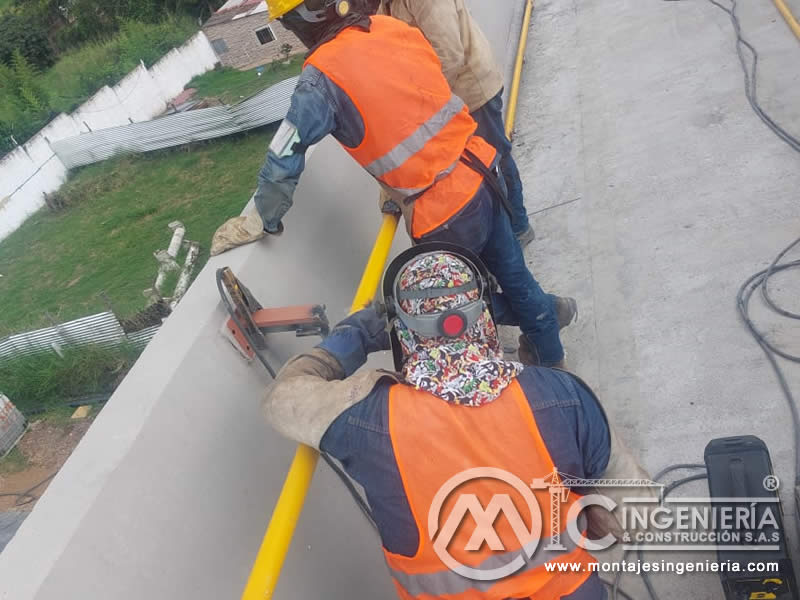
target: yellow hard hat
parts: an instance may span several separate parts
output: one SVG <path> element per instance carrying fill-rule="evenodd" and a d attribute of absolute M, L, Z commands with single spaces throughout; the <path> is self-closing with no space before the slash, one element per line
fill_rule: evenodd
<path fill-rule="evenodd" d="M 306 20 L 313 22 L 318 22 L 324 20 L 324 16 L 319 16 L 318 12 L 324 15 L 325 7 L 335 5 L 336 12 L 341 18 L 350 13 L 350 0 L 316 0 L 315 4 L 319 5 L 317 8 L 306 10 Z M 305 0 L 265 0 L 268 8 L 268 12 L 270 20 L 281 18 L 286 14 L 304 4 Z"/>
<path fill-rule="evenodd" d="M 268 8 L 270 20 L 280 18 L 303 3 L 304 0 L 265 0 Z"/>

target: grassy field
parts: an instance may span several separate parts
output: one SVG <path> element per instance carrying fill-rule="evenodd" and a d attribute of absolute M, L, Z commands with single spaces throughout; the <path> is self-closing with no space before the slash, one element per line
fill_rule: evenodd
<path fill-rule="evenodd" d="M 258 69 L 240 71 L 227 67 L 213 70 L 194 78 L 185 87 L 197 89 L 196 98 L 219 98 L 223 103 L 230 104 L 238 102 L 275 83 L 299 74 L 304 59 L 303 55 L 293 56 L 287 64 L 277 62 L 263 67 L 261 76 L 258 75 Z"/>
<path fill-rule="evenodd" d="M 258 173 L 275 126 L 244 134 L 183 148 L 118 159 L 87 167 L 76 173 L 60 192 L 69 206 L 60 212 L 40 211 L 0 244 L 0 336 L 51 324 L 107 310 L 100 293 L 106 292 L 118 316 L 124 318 L 143 308 L 146 303 L 142 291 L 152 285 L 157 271 L 153 251 L 167 247 L 171 236 L 167 224 L 180 219 L 187 227 L 186 239 L 201 243 L 201 252 L 195 273 L 206 263 L 211 238 L 215 229 L 228 218 L 239 214 L 255 187 Z"/>
<path fill-rule="evenodd" d="M 0 362 L 0 379 L 4 394 L 13 399 L 15 406 L 26 416 L 44 413 L 67 418 L 75 410 L 67 405 L 69 400 L 96 394 L 112 392 L 134 364 L 140 352 L 133 348 L 125 346 L 109 348 L 88 346 L 80 348 L 68 348 L 63 351 L 63 359 L 51 351 Z"/>

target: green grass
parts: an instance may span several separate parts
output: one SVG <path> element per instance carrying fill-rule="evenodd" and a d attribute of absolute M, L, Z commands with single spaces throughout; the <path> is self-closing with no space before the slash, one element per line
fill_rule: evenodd
<path fill-rule="evenodd" d="M 0 458 L 0 476 L 5 475 L 10 475 L 22 471 L 28 467 L 28 460 L 16 446 L 4 458 Z"/>
<path fill-rule="evenodd" d="M 67 420 L 75 409 L 66 405 L 68 400 L 97 393 L 112 392 L 135 362 L 139 352 L 131 347 L 104 348 L 92 346 L 65 349 L 63 359 L 51 351 L 0 362 L 0 388 L 24 415 L 38 415 L 44 410 L 48 416 L 58 420 Z"/>
<path fill-rule="evenodd" d="M 240 213 L 254 189 L 274 126 L 249 133 L 183 148 L 106 161 L 80 170 L 59 192 L 69 207 L 56 213 L 44 209 L 32 217 L 0 244 L 0 335 L 52 325 L 50 317 L 60 322 L 107 310 L 100 291 L 107 294 L 118 317 L 127 318 L 147 305 L 142 291 L 151 286 L 158 270 L 153 251 L 168 247 L 171 235 L 166 225 L 174 220 L 181 220 L 187 227 L 186 239 L 200 242 L 201 250 L 195 273 L 206 263 L 212 234 L 225 220 Z"/>
<path fill-rule="evenodd" d="M 275 83 L 299 74 L 304 60 L 303 54 L 291 58 L 287 65 L 277 61 L 264 67 L 262 75 L 259 77 L 256 69 L 240 71 L 227 67 L 216 69 L 194 78 L 187 84 L 185 88 L 197 88 L 196 98 L 217 98 L 227 104 L 238 102 Z"/>

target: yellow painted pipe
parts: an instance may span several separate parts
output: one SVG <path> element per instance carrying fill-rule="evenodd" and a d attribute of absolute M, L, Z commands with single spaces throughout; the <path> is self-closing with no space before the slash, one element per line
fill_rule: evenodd
<path fill-rule="evenodd" d="M 308 446 L 300 444 L 290 467 L 242 596 L 242 600 L 263 600 L 272 598 L 286 556 L 312 479 L 319 455 L 316 450 Z M 384 218 L 352 303 L 351 312 L 359 310 L 369 304 L 377 291 L 398 223 L 398 217 L 386 214 Z"/>
<path fill-rule="evenodd" d="M 516 57 L 508 103 L 508 110 L 506 116 L 505 131 L 506 135 L 510 140 L 512 137 L 520 86 L 521 76 L 528 34 L 533 6 L 533 0 L 527 0 L 520 34 L 520 38 Z"/>
<path fill-rule="evenodd" d="M 313 448 L 303 445 L 299 445 L 280 494 L 242 596 L 242 600 L 268 600 L 272 598 L 316 466 L 318 454 Z M 398 223 L 398 216 L 385 215 L 352 303 L 350 312 L 355 312 L 369 304 L 377 291 Z M 514 123 L 519 93 L 522 66 L 533 4 L 533 0 L 527 0 L 513 76 L 506 119 L 506 133 L 510 138 Z"/>
<path fill-rule="evenodd" d="M 380 229 L 353 300 L 350 311 L 352 313 L 366 307 L 373 299 L 379 286 L 399 220 L 397 216 L 385 214 Z"/>
<path fill-rule="evenodd" d="M 259 600 L 272 598 L 297 523 L 309 488 L 319 455 L 313 448 L 300 443 L 297 449 L 256 558 L 245 588 L 241 596 L 242 600 Z"/>
<path fill-rule="evenodd" d="M 784 0 L 773 0 L 776 6 L 790 28 L 798 39 L 800 39 L 800 24 L 791 12 L 791 11 L 785 3 Z"/>

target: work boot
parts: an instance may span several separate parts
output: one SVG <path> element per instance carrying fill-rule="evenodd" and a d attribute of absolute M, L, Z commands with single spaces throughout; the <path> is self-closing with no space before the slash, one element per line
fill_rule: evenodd
<path fill-rule="evenodd" d="M 576 299 L 569 297 L 564 297 L 552 296 L 555 307 L 559 331 L 571 324 L 577 319 L 578 312 Z M 519 359 L 523 364 L 540 366 L 541 364 L 537 350 L 529 341 L 526 335 L 522 334 L 519 338 L 519 349 L 518 351 Z M 562 369 L 566 369 L 566 361 L 564 357 L 561 361 L 549 366 Z"/>
<path fill-rule="evenodd" d="M 519 344 L 518 353 L 519 361 L 525 365 L 542 366 L 542 364 L 536 349 L 529 341 L 525 334 L 521 334 L 519 338 Z M 566 353 L 565 357 L 556 363 L 548 365 L 548 367 L 566 370 Z"/>
<path fill-rule="evenodd" d="M 575 299 L 570 297 L 561 297 L 555 296 L 554 301 L 559 329 L 560 330 L 566 327 L 576 320 L 578 315 L 577 303 Z"/>
<path fill-rule="evenodd" d="M 535 238 L 535 232 L 533 228 L 529 224 L 527 230 L 516 236 L 522 249 L 523 249 L 532 242 Z"/>

